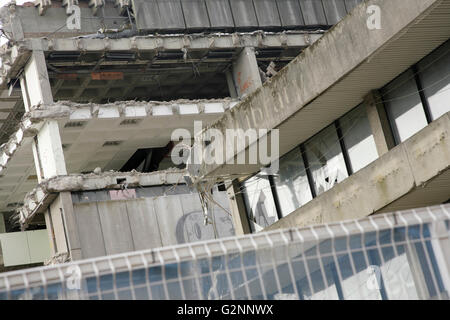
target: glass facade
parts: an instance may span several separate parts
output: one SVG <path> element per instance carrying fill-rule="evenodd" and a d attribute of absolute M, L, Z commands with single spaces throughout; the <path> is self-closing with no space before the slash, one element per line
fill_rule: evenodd
<path fill-rule="evenodd" d="M 243 187 L 245 188 L 244 197 L 250 226 L 253 232 L 259 231 L 277 221 L 278 217 L 272 192 L 270 183 L 268 177 L 263 177 L 255 176 L 243 182 Z"/>
<path fill-rule="evenodd" d="M 396 143 L 400 143 L 404 141 L 428 125 L 424 109 L 415 79 L 414 74 L 412 70 L 408 70 L 381 90 L 387 114 L 390 121 Z"/>
<path fill-rule="evenodd" d="M 283 217 L 294 211 L 296 209 L 313 199 L 304 163 L 302 157 L 300 149 L 298 147 L 292 151 L 280 159 L 280 166 L 278 174 L 274 178 L 277 193 L 280 204 L 281 214 Z"/>
<path fill-rule="evenodd" d="M 343 140 L 348 153 L 350 164 L 353 172 L 358 171 L 366 166 L 378 158 L 378 154 L 375 142 L 364 105 L 360 105 L 339 120 L 343 135 Z"/>
<path fill-rule="evenodd" d="M 354 173 L 365 167 L 379 157 L 364 104 L 361 104 L 293 150 L 280 158 L 280 169 L 277 175 L 273 176 L 273 186 L 270 179 L 252 178 L 243 184 L 244 197 L 253 231 L 259 230 L 294 211 Z M 398 145 L 450 110 L 450 41 L 447 42 L 380 90 L 384 105 L 395 141 Z"/>
<path fill-rule="evenodd" d="M 450 110 L 450 40 L 448 42 L 420 62 L 419 62 L 418 67 L 420 79 L 423 87 L 425 97 L 427 98 L 430 110 L 431 119 L 435 120 Z"/>
<path fill-rule="evenodd" d="M 335 127 L 331 125 L 305 143 L 306 156 L 308 160 L 309 168 L 310 168 L 316 195 L 319 195 L 328 190 L 338 183 L 345 179 L 348 175 L 344 159 Z"/>

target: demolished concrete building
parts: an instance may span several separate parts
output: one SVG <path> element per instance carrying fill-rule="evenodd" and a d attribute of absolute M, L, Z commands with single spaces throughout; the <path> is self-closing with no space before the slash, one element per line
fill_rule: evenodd
<path fill-rule="evenodd" d="M 446 0 L 302 0 L 52 1 L 19 4 L 11 3 L 0 10 L 4 33 L 9 40 L 2 48 L 1 95 L 0 207 L 5 234 L 44 232 L 47 248 L 43 258 L 10 259 L 5 268 L 45 261 L 54 263 L 283 227 L 301 226 L 362 217 L 377 213 L 444 203 L 450 199 L 450 105 L 449 101 L 450 47 L 450 2 Z M 194 132 L 194 120 L 219 130 L 260 128 L 280 130 L 280 171 L 273 175 L 260 172 L 262 165 L 208 164 L 176 168 L 168 156 L 174 129 L 184 128 L 201 141 L 205 131 Z M 380 28 L 368 25 L 377 8 L 381 17 Z M 236 151 L 233 157 L 248 153 L 249 141 L 245 141 L 244 149 Z M 4 248 L 12 242 L 0 240 Z"/>
<path fill-rule="evenodd" d="M 212 124 L 242 99 L 279 71 L 346 15 L 359 1 L 250 1 L 194 1 L 188 0 L 164 1 L 35 1 L 18 5 L 13 1 L 1 9 L 2 31 L 8 41 L 2 48 L 2 65 L 0 78 L 1 102 L 1 150 L 0 203 L 2 230 L 6 234 L 21 236 L 29 232 L 40 232 L 42 252 L 38 258 L 30 259 L 33 253 L 28 250 L 5 258 L 4 269 L 34 263 L 66 261 L 231 235 L 235 234 L 235 216 L 230 210 L 229 197 L 223 182 L 209 186 L 214 191 L 203 193 L 186 184 L 184 169 L 177 169 L 167 155 L 171 148 L 171 133 L 178 128 L 186 129 L 194 135 L 194 120 Z M 2 246 L 11 248 L 13 240 L 1 240 Z"/>

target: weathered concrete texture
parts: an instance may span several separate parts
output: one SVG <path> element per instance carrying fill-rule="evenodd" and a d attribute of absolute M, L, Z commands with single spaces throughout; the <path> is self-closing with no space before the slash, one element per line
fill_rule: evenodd
<path fill-rule="evenodd" d="M 164 115 L 168 116 L 173 115 L 213 114 L 216 113 L 220 114 L 236 105 L 238 101 L 230 99 L 192 100 L 187 100 L 183 99 L 179 100 L 166 102 L 154 101 L 147 102 L 131 101 L 122 101 L 106 104 L 97 104 L 91 103 L 83 104 L 75 103 L 68 101 L 60 101 L 56 103 L 47 105 L 37 105 L 30 112 L 25 115 L 30 121 L 34 123 L 48 119 L 58 119 L 67 118 L 71 120 L 87 120 L 97 118 L 116 118 L 120 117 L 129 118 L 138 118 L 154 116 L 155 117 Z"/>
<path fill-rule="evenodd" d="M 104 17 L 101 9 L 96 17 L 86 1 L 77 1 L 81 11 L 81 30 L 71 30 L 67 28 L 66 23 L 68 16 L 66 12 L 66 8 L 62 7 L 62 2 L 53 0 L 51 7 L 48 7 L 44 15 L 40 15 L 39 10 L 33 6 L 25 6 L 10 4 L 5 6 L 0 9 L 0 16 L 1 22 L 7 32 L 14 35 L 14 40 L 18 40 L 22 37 L 30 38 L 35 37 L 51 36 L 64 37 L 76 36 L 82 34 L 91 34 L 96 33 L 102 29 L 118 29 L 128 22 L 128 18 L 119 15 L 120 8 L 115 8 L 114 3 L 108 2 L 104 9 Z"/>
<path fill-rule="evenodd" d="M 178 32 L 195 32 L 199 30 L 222 30 L 259 29 L 266 30 L 286 28 L 314 28 L 333 25 L 353 9 L 352 5 L 344 6 L 344 0 L 298 0 L 292 1 L 278 0 L 135 0 L 132 3 L 132 10 L 135 14 L 136 23 L 135 28 L 141 32 L 157 32 L 161 33 Z M 22 37 L 30 38 L 51 35 L 55 37 L 66 37 L 81 34 L 94 34 L 103 28 L 112 30 L 126 27 L 129 21 L 127 16 L 119 15 L 123 8 L 114 8 L 114 3 L 108 2 L 98 12 L 93 12 L 84 1 L 77 2 L 81 9 L 82 22 L 80 30 L 71 30 L 64 26 L 67 18 L 66 9 L 61 6 L 61 2 L 53 0 L 52 6 L 46 6 L 45 11 L 26 6 L 10 5 L 2 9 L 2 23 L 7 31 L 15 35 L 15 39 Z M 288 13 L 290 7 L 295 5 L 296 11 Z M 290 18 L 290 23 L 282 23 L 282 16 L 286 22 L 286 17 Z M 292 18 L 295 13 L 305 19 Z"/>
<path fill-rule="evenodd" d="M 440 0 L 409 0 L 406 7 L 402 1 L 378 0 L 370 0 L 359 6 L 315 43 L 308 48 L 275 76 L 234 108 L 225 113 L 221 119 L 211 125 L 210 128 L 217 129 L 223 133 L 228 129 L 239 127 L 245 131 L 249 129 L 280 129 L 280 155 L 284 154 L 359 104 L 367 93 L 384 85 L 447 40 L 450 33 L 450 2 Z M 199 178 L 225 175 L 231 172 L 238 174 L 240 169 L 245 173 L 258 170 L 258 166 L 241 166 L 210 164 L 203 163 Z M 371 5 L 377 5 L 381 8 L 382 22 L 382 30 L 370 30 L 367 26 L 367 8 Z M 248 144 L 246 140 L 246 146 L 236 151 L 234 156 L 228 159 L 231 164 L 238 153 L 248 153 Z M 206 140 L 199 136 L 199 141 Z M 204 135 L 209 128 L 205 128 Z"/>
<path fill-rule="evenodd" d="M 266 229 L 271 230 L 280 228 L 304 226 L 366 217 L 374 213 L 419 207 L 446 202 L 450 196 L 450 112 L 449 112 L 401 144 L 397 146 L 365 168 L 361 170 L 284 218 Z M 430 198 L 430 189 L 432 193 Z"/>
<path fill-rule="evenodd" d="M 183 177 L 186 172 L 176 169 L 162 171 L 151 173 L 145 173 L 131 172 L 127 173 L 111 172 L 107 172 L 99 174 L 76 174 L 56 177 L 42 181 L 36 188 L 27 194 L 24 200 L 24 205 L 18 209 L 21 224 L 25 227 L 31 220 L 35 214 L 44 212 L 49 204 L 56 198 L 58 193 L 69 192 L 108 189 L 119 189 L 126 186 L 127 188 L 166 185 L 164 184 L 174 185 L 184 182 Z"/>

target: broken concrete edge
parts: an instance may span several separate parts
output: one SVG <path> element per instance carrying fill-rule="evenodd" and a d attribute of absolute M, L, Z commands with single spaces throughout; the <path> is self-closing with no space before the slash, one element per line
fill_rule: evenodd
<path fill-rule="evenodd" d="M 116 39 L 62 38 L 53 39 L 41 38 L 33 38 L 7 43 L 0 48 L 0 56 L 2 63 L 0 70 L 0 89 L 5 89 L 11 79 L 16 78 L 23 68 L 33 50 L 44 51 L 86 51 L 95 52 L 118 51 L 136 51 L 143 52 L 147 51 L 182 50 L 219 49 L 253 47 L 263 48 L 278 47 L 307 47 L 316 41 L 323 35 L 324 31 L 290 31 L 276 32 L 256 31 L 249 33 L 238 32 L 230 33 L 196 34 L 150 35 Z"/>
<path fill-rule="evenodd" d="M 148 102 L 124 101 L 107 104 L 79 104 L 67 101 L 63 101 L 48 105 L 40 105 L 36 106 L 30 111 L 24 114 L 15 132 L 11 136 L 7 142 L 0 146 L 0 173 L 4 170 L 20 146 L 30 141 L 37 135 L 45 120 L 54 119 L 83 120 L 87 120 L 95 118 L 103 118 L 107 119 L 124 117 L 126 119 L 133 119 L 137 118 L 181 115 L 187 116 L 201 113 L 210 114 L 219 114 L 230 108 L 237 104 L 237 100 L 229 99 L 195 100 L 183 100 L 185 99 L 168 102 Z M 198 112 L 193 112 L 192 106 Z M 186 106 L 187 112 L 183 111 Z"/>
<path fill-rule="evenodd" d="M 7 165 L 19 148 L 22 145 L 32 140 L 34 136 L 36 136 L 40 129 L 43 123 L 32 123 L 29 116 L 24 116 L 18 126 L 18 128 L 15 133 L 12 134 L 8 141 L 0 146 L 0 173 L 6 169 Z"/>
<path fill-rule="evenodd" d="M 100 173 L 78 174 L 72 174 L 65 176 L 57 176 L 43 181 L 25 196 L 24 203 L 22 206 L 16 209 L 22 229 L 25 230 L 30 222 L 36 214 L 42 213 L 53 200 L 57 197 L 58 193 L 65 192 L 92 191 L 96 190 L 133 188 L 166 185 L 172 185 L 185 184 L 184 178 L 187 174 L 186 170 L 176 169 L 167 169 L 167 170 L 148 173 L 141 173 L 136 171 L 126 172 L 119 172 L 113 171 Z"/>
<path fill-rule="evenodd" d="M 59 101 L 55 103 L 46 105 L 42 104 L 31 108 L 33 109 L 27 114 L 32 122 L 37 122 L 47 119 L 70 118 L 70 120 L 79 120 L 97 118 L 115 118 L 119 117 L 134 118 L 139 118 L 151 116 L 172 115 L 184 115 L 205 113 L 206 114 L 222 113 L 226 110 L 235 106 L 239 101 L 229 98 L 223 99 L 200 99 L 194 100 L 182 99 L 171 101 L 152 101 L 148 102 L 136 101 L 119 101 L 112 103 L 105 104 L 85 103 L 85 104 L 66 101 Z"/>
<path fill-rule="evenodd" d="M 343 220 L 364 218 L 387 208 L 396 201 L 414 191 L 425 188 L 439 177 L 448 174 L 450 168 L 450 111 L 429 125 L 370 164 L 283 218 L 263 230 L 266 231 L 282 228 L 301 227 L 335 222 Z M 448 200 L 448 194 L 442 199 L 442 203 Z"/>

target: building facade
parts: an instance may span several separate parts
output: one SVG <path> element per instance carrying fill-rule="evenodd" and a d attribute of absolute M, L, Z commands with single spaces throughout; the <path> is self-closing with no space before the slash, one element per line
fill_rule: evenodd
<path fill-rule="evenodd" d="M 0 230 L 7 233 L 45 232 L 49 243 L 44 253 L 7 267 L 23 266 L 28 263 L 54 263 L 274 229 L 303 226 L 360 218 L 379 213 L 442 204 L 450 200 L 450 78 L 450 4 L 448 0 L 276 0 L 37 1 L 23 5 L 9 4 L 1 9 L 0 16 L 8 43 L 2 46 L 1 95 L 0 200 Z M 204 144 L 207 140 L 195 127 L 195 121 L 225 133 L 226 129 L 258 129 L 279 130 L 279 172 L 267 174 L 260 163 L 244 165 L 199 163 L 185 166 L 173 163 L 170 156 L 177 143 L 171 133 L 182 128 Z M 249 154 L 251 144 L 246 140 L 242 149 L 234 151 L 232 157 Z"/>

